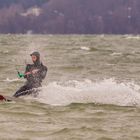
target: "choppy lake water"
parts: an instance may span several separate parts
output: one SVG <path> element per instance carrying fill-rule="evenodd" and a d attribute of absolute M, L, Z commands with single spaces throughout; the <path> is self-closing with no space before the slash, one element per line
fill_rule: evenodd
<path fill-rule="evenodd" d="M 3 102 L 0 103 L 0 139 L 5 140 L 69 140 L 140 140 L 140 36 L 124 35 L 125 36 L 98 35 L 100 36 L 92 35 L 0 35 L 0 94 L 5 95 L 12 96 L 19 87 L 25 83 L 24 79 L 18 79 L 16 69 L 24 73 L 26 63 L 31 63 L 30 53 L 35 50 L 39 51 L 42 57 L 42 61 L 48 68 L 48 73 L 38 98 L 29 97 L 25 97 L 21 100 L 14 102 L 7 103 Z"/>

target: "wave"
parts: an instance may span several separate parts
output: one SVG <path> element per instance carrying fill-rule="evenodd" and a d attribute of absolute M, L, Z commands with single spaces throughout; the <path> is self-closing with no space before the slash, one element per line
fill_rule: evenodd
<path fill-rule="evenodd" d="M 2 81 L 4 82 L 13 82 L 22 81 L 22 80 L 18 78 L 13 79 L 6 78 L 6 79 Z"/>
<path fill-rule="evenodd" d="M 140 86 L 133 83 L 119 83 L 117 82 L 113 79 L 105 79 L 105 80 L 98 82 L 93 82 L 89 80 L 82 81 L 68 81 L 63 83 L 57 82 L 53 82 L 48 84 L 48 85 L 41 88 L 41 91 L 38 97 L 39 98 L 34 99 L 42 103 L 53 105 L 68 105 L 72 103 L 86 103 L 105 104 L 109 104 L 121 106 L 140 106 L 140 96 L 139 89 L 140 91 Z"/>
<path fill-rule="evenodd" d="M 109 55 L 114 56 L 120 56 L 124 54 L 122 53 L 118 53 L 120 52 L 116 53 L 118 52 L 114 52 Z"/>
<path fill-rule="evenodd" d="M 8 54 L 9 52 L 9 50 L 3 50 L 5 51 L 0 50 L 0 53 L 4 54 Z"/>
<path fill-rule="evenodd" d="M 138 39 L 139 41 L 140 37 L 139 35 L 138 35 L 125 35 L 126 39 Z"/>
<path fill-rule="evenodd" d="M 82 50 L 89 51 L 91 49 L 88 47 L 83 46 L 79 48 Z"/>

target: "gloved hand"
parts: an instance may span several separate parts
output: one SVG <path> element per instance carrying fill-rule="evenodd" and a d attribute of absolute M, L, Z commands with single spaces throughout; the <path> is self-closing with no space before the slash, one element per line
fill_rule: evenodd
<path fill-rule="evenodd" d="M 33 69 L 31 73 L 34 74 L 38 72 L 40 70 L 38 69 L 34 69 L 34 71 Z"/>
<path fill-rule="evenodd" d="M 19 72 L 18 73 L 19 78 L 21 78 L 25 76 L 25 75 Z"/>

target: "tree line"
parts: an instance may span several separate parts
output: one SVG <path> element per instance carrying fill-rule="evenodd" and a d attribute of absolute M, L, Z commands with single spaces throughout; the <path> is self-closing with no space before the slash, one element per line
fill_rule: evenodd
<path fill-rule="evenodd" d="M 9 0 L 0 0 L 0 33 L 28 33 L 51 34 L 140 34 L 140 0 Z"/>

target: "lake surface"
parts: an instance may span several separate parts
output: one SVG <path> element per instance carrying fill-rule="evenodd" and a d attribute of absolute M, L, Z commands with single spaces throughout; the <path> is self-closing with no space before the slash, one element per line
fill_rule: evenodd
<path fill-rule="evenodd" d="M 3 140 L 139 140 L 140 138 L 140 36 L 124 35 L 125 36 L 105 35 L 24 35 L 0 35 L 0 94 L 8 96 L 12 96 L 18 88 L 24 84 L 25 80 L 17 78 L 17 68 L 20 72 L 24 72 L 26 64 L 31 63 L 30 53 L 36 50 L 40 52 L 42 61 L 48 68 L 47 76 L 43 83 L 39 96 L 35 98 L 31 96 L 25 97 L 15 101 L 7 103 L 3 102 L 0 103 L 0 139 Z"/>

